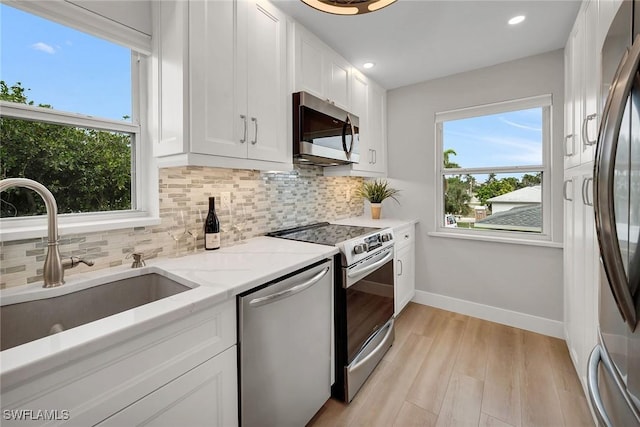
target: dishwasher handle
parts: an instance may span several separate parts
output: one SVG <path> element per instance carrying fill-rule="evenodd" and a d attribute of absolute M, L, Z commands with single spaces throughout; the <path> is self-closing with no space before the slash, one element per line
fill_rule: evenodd
<path fill-rule="evenodd" d="M 310 287 L 322 279 L 330 269 L 330 266 L 328 266 L 307 281 L 293 286 L 289 288 L 266 296 L 253 299 L 249 302 L 249 306 L 256 307 L 264 305 L 286 298 L 302 291 Z"/>

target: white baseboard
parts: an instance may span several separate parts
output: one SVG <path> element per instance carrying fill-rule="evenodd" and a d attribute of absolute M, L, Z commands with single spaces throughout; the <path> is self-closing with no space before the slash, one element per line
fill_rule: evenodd
<path fill-rule="evenodd" d="M 419 304 L 426 305 L 506 325 L 562 339 L 564 339 L 564 326 L 563 322 L 495 307 L 424 291 L 416 290 L 412 301 Z"/>

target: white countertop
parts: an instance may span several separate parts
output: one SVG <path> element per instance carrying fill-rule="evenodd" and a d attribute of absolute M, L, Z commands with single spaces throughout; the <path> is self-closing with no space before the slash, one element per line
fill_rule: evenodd
<path fill-rule="evenodd" d="M 401 219 L 389 218 L 373 219 L 369 216 L 363 216 L 359 217 L 354 217 L 340 220 L 332 221 L 334 224 L 350 225 L 381 228 L 397 228 L 411 224 L 415 224 L 419 221 L 415 219 Z"/>
<path fill-rule="evenodd" d="M 0 376 L 5 385 L 8 378 L 16 379 L 69 360 L 70 356 L 79 357 L 114 343 L 202 309 L 230 299 L 240 293 L 337 254 L 339 250 L 334 247 L 267 237 L 257 237 L 240 244 L 214 251 L 205 251 L 177 258 L 149 260 L 146 267 L 131 269 L 129 265 L 69 276 L 65 284 L 57 288 L 44 289 L 41 282 L 2 290 L 0 298 L 3 305 L 36 299 L 48 298 L 125 278 L 152 273 L 160 274 L 195 289 L 175 295 L 47 337 L 0 352 Z"/>

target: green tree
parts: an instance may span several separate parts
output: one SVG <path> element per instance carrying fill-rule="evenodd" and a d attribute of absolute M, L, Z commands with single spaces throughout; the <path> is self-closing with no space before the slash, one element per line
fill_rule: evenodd
<path fill-rule="evenodd" d="M 498 180 L 494 177 L 490 176 L 484 184 L 480 185 L 476 193 L 476 196 L 482 205 L 486 205 L 490 207 L 490 203 L 487 202 L 488 199 L 517 190 L 518 181 L 514 178 L 506 178 Z"/>
<path fill-rule="evenodd" d="M 457 215 L 466 215 L 470 212 L 470 208 L 468 204 L 471 198 L 471 196 L 468 191 L 468 184 L 459 177 L 455 176 L 446 179 L 446 187 L 444 199 L 445 205 L 445 213 Z"/>
<path fill-rule="evenodd" d="M 444 166 L 446 168 L 457 168 L 461 167 L 456 163 L 450 161 L 450 156 L 453 155 L 457 155 L 457 153 L 452 149 L 448 149 L 443 152 Z"/>
<path fill-rule="evenodd" d="M 542 178 L 541 173 L 539 172 L 534 175 L 528 174 L 524 174 L 521 180 L 521 188 L 539 185 L 541 184 Z"/>
<path fill-rule="evenodd" d="M 21 177 L 33 179 L 45 185 L 53 194 L 56 199 L 60 213 L 105 211 L 131 209 L 131 157 L 132 137 L 128 134 L 73 127 L 6 117 L 0 117 L 0 178 Z M 22 189 L 12 189 L 2 193 L 1 216 L 20 216 L 46 213 L 44 203 L 33 192 Z M 4 81 L 0 81 L 0 99 L 21 104 L 34 105 L 33 101 L 29 100 L 20 82 L 9 87 Z M 38 104 L 39 107 L 52 108 L 46 104 Z"/>

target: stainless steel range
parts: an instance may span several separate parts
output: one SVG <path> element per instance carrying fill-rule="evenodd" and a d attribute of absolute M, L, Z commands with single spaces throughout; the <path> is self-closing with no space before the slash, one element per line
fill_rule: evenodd
<path fill-rule="evenodd" d="M 334 246 L 338 247 L 341 253 L 335 257 L 335 351 L 336 368 L 332 396 L 343 401 L 350 402 L 394 341 L 394 238 L 392 230 L 324 223 L 319 223 L 271 233 L 269 236 Z"/>

